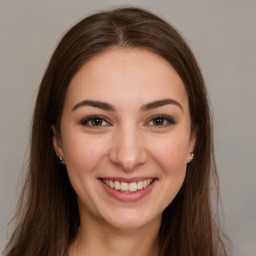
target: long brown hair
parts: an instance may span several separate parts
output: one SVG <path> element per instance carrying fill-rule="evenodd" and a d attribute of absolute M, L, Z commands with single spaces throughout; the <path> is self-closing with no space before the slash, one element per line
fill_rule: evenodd
<path fill-rule="evenodd" d="M 91 58 L 103 51 L 112 47 L 137 48 L 147 49 L 165 58 L 175 69 L 183 81 L 188 95 L 191 120 L 191 129 L 197 129 L 197 140 L 194 152 L 195 158 L 188 166 L 184 184 L 173 202 L 164 210 L 158 240 L 161 256 L 173 255 L 192 256 L 205 255 L 203 256 L 227 255 L 221 239 L 219 230 L 213 219 L 210 200 L 211 195 L 210 186 L 212 187 L 211 178 L 215 181 L 215 187 L 218 192 L 218 179 L 215 165 L 212 138 L 212 127 L 207 95 L 203 79 L 197 63 L 190 49 L 175 29 L 162 19 L 144 10 L 135 8 L 119 8 L 111 11 L 97 13 L 82 20 L 68 31 L 55 50 L 41 83 L 34 111 L 31 144 L 30 159 L 27 178 L 18 209 L 18 224 L 5 251 L 7 256 L 67 256 L 67 249 L 77 233 L 80 223 L 76 195 L 69 181 L 65 167 L 58 164 L 52 145 L 52 133 L 50 128 L 53 123 L 60 133 L 60 123 L 65 96 L 70 82 L 79 69 Z"/>

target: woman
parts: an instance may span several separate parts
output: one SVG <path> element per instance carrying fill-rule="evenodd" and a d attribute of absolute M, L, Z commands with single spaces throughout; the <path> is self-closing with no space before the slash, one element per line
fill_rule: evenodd
<path fill-rule="evenodd" d="M 189 48 L 175 29 L 158 17 L 144 10 L 133 8 L 120 8 L 112 11 L 98 13 L 83 20 L 68 31 L 59 44 L 52 57 L 41 84 L 38 95 L 33 120 L 29 173 L 20 202 L 19 215 L 19 223 L 5 251 L 7 256 L 64 255 L 148 255 L 226 255 L 219 230 L 212 218 L 210 202 L 210 177 L 214 179 L 218 192 L 218 184 L 213 152 L 211 122 L 206 91 L 201 73 L 194 57 Z"/>

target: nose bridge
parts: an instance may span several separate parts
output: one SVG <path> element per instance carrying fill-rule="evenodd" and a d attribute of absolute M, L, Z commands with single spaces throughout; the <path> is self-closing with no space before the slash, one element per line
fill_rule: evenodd
<path fill-rule="evenodd" d="M 134 124 L 127 124 L 117 129 L 114 135 L 112 148 L 110 154 L 110 158 L 113 163 L 118 165 L 122 167 L 126 171 L 131 171 L 139 165 L 143 164 L 147 158 L 147 154 L 143 142 L 142 135 L 138 127 Z"/>

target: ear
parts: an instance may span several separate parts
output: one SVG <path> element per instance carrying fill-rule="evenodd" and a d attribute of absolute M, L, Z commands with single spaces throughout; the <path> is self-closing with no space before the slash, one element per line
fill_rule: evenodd
<path fill-rule="evenodd" d="M 61 157 L 64 158 L 62 143 L 61 138 L 54 125 L 52 125 L 51 128 L 52 132 L 53 130 L 53 135 L 52 139 L 53 147 L 57 157 Z"/>
<path fill-rule="evenodd" d="M 197 126 L 191 131 L 189 145 L 188 149 L 187 162 L 188 163 L 192 161 L 194 157 L 194 149 L 196 144 L 197 138 L 197 134 L 198 128 Z"/>

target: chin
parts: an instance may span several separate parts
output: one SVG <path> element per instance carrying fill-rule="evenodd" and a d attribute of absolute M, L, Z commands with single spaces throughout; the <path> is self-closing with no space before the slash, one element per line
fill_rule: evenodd
<path fill-rule="evenodd" d="M 162 213 L 154 214 L 147 214 L 145 209 L 143 212 L 143 210 L 139 211 L 134 209 L 123 209 L 117 213 L 113 213 L 109 216 L 104 218 L 107 223 L 111 226 L 117 229 L 124 230 L 133 230 L 142 228 L 152 224 L 153 223 L 161 223 Z"/>

